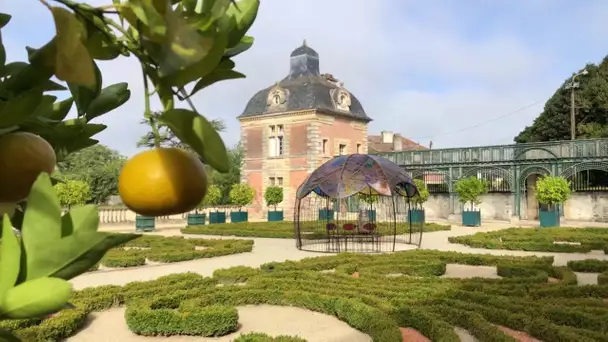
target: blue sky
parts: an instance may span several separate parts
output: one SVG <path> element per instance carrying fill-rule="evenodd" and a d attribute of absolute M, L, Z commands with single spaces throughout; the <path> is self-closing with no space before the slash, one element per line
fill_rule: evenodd
<path fill-rule="evenodd" d="M 229 146 L 239 140 L 238 116 L 253 93 L 283 78 L 288 70 L 290 52 L 301 44 L 303 39 L 320 54 L 321 71 L 334 74 L 361 101 L 369 116 L 374 119 L 369 128 L 370 133 L 388 130 L 400 133 L 426 145 L 432 139 L 434 148 L 507 143 L 539 114 L 545 101 L 572 72 L 590 62 L 599 62 L 608 52 L 606 41 L 608 33 L 608 2 L 599 0 L 570 1 L 562 0 L 443 0 L 417 1 L 395 0 L 306 0 L 262 0 L 259 17 L 251 32 L 256 39 L 255 47 L 237 59 L 237 69 L 249 76 L 243 80 L 228 81 L 201 92 L 194 99 L 199 110 L 209 118 L 223 118 L 229 126 L 223 137 Z M 98 136 L 101 142 L 128 155 L 136 152 L 135 143 L 146 128 L 138 124 L 142 114 L 141 78 L 135 61 L 123 59 L 101 64 L 106 84 L 128 80 L 134 93 L 129 103 L 100 120 L 110 127 Z M 36 0 L 1 0 L 3 11 L 14 15 L 14 21 L 2 32 L 10 60 L 25 59 L 25 45 L 39 47 L 53 35 L 54 28 L 49 11 Z M 534 103 L 538 104 L 510 116 L 484 124 L 483 123 Z M 106 4 L 111 0 L 94 0 L 92 4 Z M 462 129 L 477 125 L 475 129 Z"/>

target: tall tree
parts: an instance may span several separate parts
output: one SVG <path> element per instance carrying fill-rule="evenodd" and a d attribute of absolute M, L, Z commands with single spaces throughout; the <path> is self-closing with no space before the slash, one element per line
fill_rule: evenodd
<path fill-rule="evenodd" d="M 150 120 L 156 121 L 158 126 L 160 143 L 162 147 L 176 147 L 189 149 L 189 147 L 178 139 L 175 135 L 160 119 L 162 112 L 153 112 L 150 119 L 143 119 L 140 123 L 149 127 L 150 127 Z M 144 147 L 151 148 L 155 146 L 155 135 L 153 131 L 149 131 L 141 137 L 137 144 L 137 147 Z M 226 126 L 223 120 L 215 119 L 210 121 L 211 125 L 216 131 L 221 132 L 225 131 Z"/>
<path fill-rule="evenodd" d="M 576 79 L 579 83 L 579 87 L 575 90 L 576 128 L 578 138 L 599 138 L 608 137 L 608 56 L 598 65 L 590 64 L 586 65 L 587 75 L 581 75 Z M 519 135 L 514 138 L 515 142 L 519 143 L 570 139 L 570 90 L 565 87 L 571 80 L 570 75 L 546 103 L 543 112 L 536 118 L 531 126 L 527 126 Z"/>
<path fill-rule="evenodd" d="M 111 149 L 106 146 L 98 144 L 81 150 L 68 156 L 64 161 L 60 162 L 58 166 L 59 178 L 82 181 L 88 183 L 90 190 L 90 201 L 99 204 L 105 203 L 110 196 L 118 194 L 118 179 L 122 166 L 127 158 L 116 151 Z"/>

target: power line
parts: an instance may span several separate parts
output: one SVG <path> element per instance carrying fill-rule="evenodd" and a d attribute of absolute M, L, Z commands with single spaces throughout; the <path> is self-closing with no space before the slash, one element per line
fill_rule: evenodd
<path fill-rule="evenodd" d="M 520 108 L 516 110 L 500 116 L 492 118 L 492 119 L 485 121 L 479 123 L 474 125 L 461 128 L 456 130 L 450 131 L 445 132 L 432 135 L 413 137 L 408 137 L 408 139 L 412 140 L 428 138 L 434 138 L 440 136 L 449 135 L 457 133 L 481 126 L 489 123 L 494 122 L 509 116 L 514 115 L 519 113 L 542 102 L 540 101 L 534 101 L 533 103 Z"/>

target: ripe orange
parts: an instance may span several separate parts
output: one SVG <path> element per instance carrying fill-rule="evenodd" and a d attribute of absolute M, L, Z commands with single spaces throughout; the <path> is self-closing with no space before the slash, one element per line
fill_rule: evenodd
<path fill-rule="evenodd" d="M 142 152 L 134 156 L 126 162 L 121 171 L 119 178 L 119 194 L 124 204 L 130 209 L 138 214 L 145 216 L 159 216 L 179 214 L 192 210 L 198 206 L 206 194 L 208 186 L 207 176 L 202 162 L 192 154 L 181 149 L 175 148 L 157 148 Z"/>
<path fill-rule="evenodd" d="M 39 136 L 28 132 L 17 132 L 0 136 L 0 203 L 15 203 L 26 199 L 33 184 L 41 172 L 45 172 L 50 174 L 54 171 L 56 164 L 56 155 L 51 145 L 45 140 Z"/>

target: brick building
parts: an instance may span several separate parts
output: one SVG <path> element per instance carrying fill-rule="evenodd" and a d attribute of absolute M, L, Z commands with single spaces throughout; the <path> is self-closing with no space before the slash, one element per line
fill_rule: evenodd
<path fill-rule="evenodd" d="M 273 185 L 283 186 L 285 199 L 280 207 L 284 210 L 286 219 L 292 218 L 296 190 L 309 174 L 336 154 L 366 153 L 370 151 L 390 151 L 424 147 L 390 132 L 383 132 L 378 136 L 368 136 L 367 125 L 372 119 L 368 117 L 358 99 L 345 88 L 342 83 L 330 74 L 320 74 L 319 55 L 305 43 L 291 53 L 289 74 L 281 81 L 256 93 L 249 101 L 239 119 L 241 127 L 241 140 L 244 150 L 244 162 L 241 181 L 249 183 L 256 190 L 256 196 L 249 210 L 251 218 L 265 218 L 268 209 L 263 199 L 263 193 L 266 187 Z"/>

